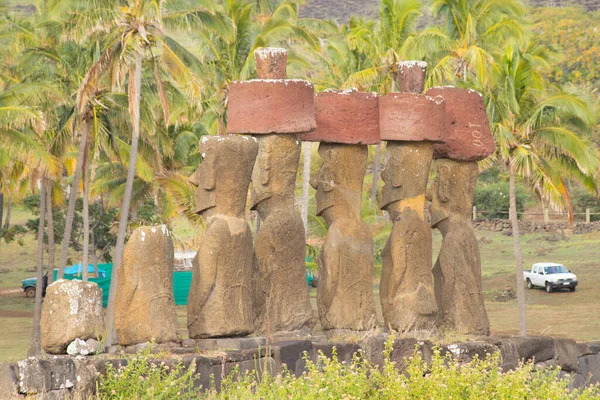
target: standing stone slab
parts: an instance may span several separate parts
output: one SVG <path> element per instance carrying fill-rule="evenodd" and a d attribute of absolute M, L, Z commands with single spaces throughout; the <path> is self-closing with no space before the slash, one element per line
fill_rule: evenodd
<path fill-rule="evenodd" d="M 473 233 L 471 220 L 473 199 L 478 173 L 477 162 L 492 154 L 495 148 L 482 96 L 476 91 L 451 87 L 436 87 L 428 90 L 427 94 L 443 96 L 446 104 L 446 122 L 447 140 L 445 144 L 434 145 L 434 170 L 436 177 L 430 191 L 431 207 L 431 226 L 437 228 L 442 233 L 443 241 L 439 256 L 434 268 L 434 277 L 436 298 L 440 312 L 440 324 L 467 334 L 489 335 L 490 329 L 482 292 L 481 261 L 478 241 Z"/>
<path fill-rule="evenodd" d="M 102 304 L 102 292 L 96 283 L 88 283 L 77 280 L 58 280 L 47 288 L 41 316 L 41 341 L 43 350 L 50 354 L 65 354 L 69 344 L 77 338 L 84 340 L 92 338 L 99 339 L 104 333 L 104 326 Z"/>
<path fill-rule="evenodd" d="M 258 153 L 252 174 L 251 195 L 251 209 L 258 212 L 261 223 L 256 235 L 253 278 L 254 324 L 257 334 L 269 332 L 274 335 L 301 334 L 310 334 L 316 322 L 311 305 L 305 275 L 306 238 L 304 224 L 295 209 L 295 187 L 301 144 L 296 135 L 314 130 L 314 90 L 310 82 L 285 79 L 287 54 L 286 49 L 270 48 L 260 48 L 255 51 L 258 79 L 253 81 L 232 83 L 229 98 L 229 118 L 228 129 L 230 133 L 250 133 L 258 140 Z M 240 109 L 244 109 L 245 113 L 239 114 Z"/>
<path fill-rule="evenodd" d="M 222 137 L 204 136 L 199 144 L 204 160 L 190 179 L 196 187 L 196 212 L 204 218 L 206 225 L 206 231 L 193 262 L 193 276 L 188 299 L 188 329 L 190 338 L 202 338 L 236 336 L 244 336 L 253 332 L 252 266 L 253 251 L 252 234 L 244 217 L 249 183 L 258 148 L 256 140 L 245 136 L 236 136 L 231 135 Z"/>
<path fill-rule="evenodd" d="M 397 85 L 405 93 L 391 93 L 381 98 L 379 114 L 382 140 L 388 140 L 386 148 L 388 161 L 381 176 L 384 183 L 381 194 L 380 208 L 388 212 L 393 224 L 390 235 L 382 252 L 382 271 L 380 289 L 380 296 L 385 326 L 400 332 L 434 329 L 438 309 L 434 294 L 431 269 L 432 249 L 432 232 L 424 217 L 425 196 L 433 154 L 433 143 L 445 141 L 445 101 L 440 97 L 432 97 L 421 94 L 425 77 L 426 63 L 410 61 L 399 63 Z"/>
<path fill-rule="evenodd" d="M 311 186 L 317 190 L 317 215 L 323 217 L 328 227 L 328 232 L 317 261 L 319 268 L 319 284 L 317 290 L 317 305 L 322 328 L 327 336 L 345 339 L 356 336 L 357 332 L 369 330 L 374 324 L 374 299 L 372 287 L 373 267 L 373 239 L 369 228 L 360 216 L 362 190 L 368 153 L 367 144 L 379 143 L 379 112 L 377 94 L 365 93 L 352 89 L 343 91 L 328 91 L 317 95 L 315 99 L 317 124 L 317 131 L 303 136 L 303 140 L 320 142 L 319 154 L 323 162 L 319 170 L 311 178 Z"/>
<path fill-rule="evenodd" d="M 174 301 L 173 286 L 174 253 L 172 240 L 166 225 L 141 227 L 136 229 L 131 236 L 124 250 L 123 260 L 118 272 L 118 283 L 115 301 L 115 325 L 120 344 L 127 346 L 147 342 L 161 343 L 179 341 L 177 333 L 177 318 Z"/>

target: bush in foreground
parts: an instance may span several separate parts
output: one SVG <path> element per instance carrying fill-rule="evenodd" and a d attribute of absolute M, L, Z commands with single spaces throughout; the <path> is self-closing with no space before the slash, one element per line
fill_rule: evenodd
<path fill-rule="evenodd" d="M 406 374 L 402 374 L 390 360 L 391 342 L 386 345 L 384 365 L 380 368 L 371 365 L 359 352 L 350 363 L 340 362 L 335 355 L 330 359 L 320 354 L 316 363 L 307 358 L 307 372 L 297 378 L 287 371 L 276 376 L 265 374 L 260 378 L 254 372 L 241 376 L 235 371 L 224 381 L 220 393 L 211 388 L 203 392 L 193 386 L 195 364 L 185 370 L 181 365 L 170 370 L 159 364 L 151 362 L 149 352 L 136 356 L 128 366 L 118 370 L 110 369 L 106 377 L 101 378 L 97 397 L 103 399 L 167 399 L 172 398 L 195 399 L 424 399 L 597 399 L 600 395 L 600 389 L 596 386 L 579 390 L 569 390 L 569 380 L 560 378 L 558 369 L 537 371 L 531 363 L 526 363 L 514 370 L 505 372 L 500 369 L 500 354 L 489 355 L 484 361 L 476 358 L 467 364 L 459 364 L 449 354 L 444 355 L 439 347 L 434 349 L 431 362 L 426 364 L 417 351 L 406 363 Z"/>

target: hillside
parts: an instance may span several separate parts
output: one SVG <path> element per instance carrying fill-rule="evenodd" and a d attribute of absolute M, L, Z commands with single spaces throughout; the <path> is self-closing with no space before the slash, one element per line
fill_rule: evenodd
<path fill-rule="evenodd" d="M 301 12 L 302 17 L 326 19 L 333 19 L 339 22 L 347 22 L 351 16 L 360 16 L 372 18 L 377 18 L 378 12 L 379 0 L 347 0 L 343 1 L 333 0 L 309 0 L 306 5 L 302 7 Z M 572 5 L 584 6 L 589 11 L 594 11 L 600 9 L 600 0 L 524 0 L 532 6 L 539 6 L 562 7 Z M 428 4 L 427 0 L 422 3 Z"/>

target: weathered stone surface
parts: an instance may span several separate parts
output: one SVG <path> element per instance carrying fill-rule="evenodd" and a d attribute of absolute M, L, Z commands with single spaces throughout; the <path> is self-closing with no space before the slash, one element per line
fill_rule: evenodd
<path fill-rule="evenodd" d="M 43 350 L 50 354 L 64 354 L 69 344 L 77 338 L 85 340 L 92 338 L 100 338 L 104 332 L 104 327 L 102 305 L 102 292 L 96 283 L 87 283 L 77 280 L 58 280 L 47 288 L 45 300 L 43 304 L 41 318 L 41 341 Z"/>
<path fill-rule="evenodd" d="M 431 226 L 439 229 L 443 236 L 443 241 L 439 256 L 434 268 L 435 293 L 442 324 L 465 334 L 489 335 L 490 329 L 482 292 L 481 261 L 478 242 L 471 228 L 471 211 L 478 170 L 477 163 L 444 159 L 434 161 L 436 177 L 429 194 L 432 201 L 430 210 Z"/>
<path fill-rule="evenodd" d="M 333 143 L 356 144 L 376 144 L 380 142 L 379 116 L 378 97 L 376 93 L 359 92 L 355 89 L 341 91 L 326 91 L 315 95 L 315 108 L 317 129 L 313 132 L 302 135 L 302 140 Z"/>
<path fill-rule="evenodd" d="M 196 346 L 196 340 L 194 339 L 186 339 L 182 340 L 182 347 L 187 348 L 195 348 Z"/>
<path fill-rule="evenodd" d="M 600 341 L 593 341 L 589 342 L 577 343 L 578 351 L 578 357 L 589 355 L 598 354 L 600 351 Z"/>
<path fill-rule="evenodd" d="M 72 355 L 81 355 L 83 356 L 95 354 L 98 352 L 100 344 L 97 340 L 93 339 L 89 339 L 86 341 L 80 340 L 82 339 L 76 338 L 67 348 L 67 354 Z"/>
<path fill-rule="evenodd" d="M 177 317 L 175 309 L 173 290 L 173 283 L 174 253 L 172 240 L 166 225 L 160 226 L 145 226 L 137 228 L 133 233 L 125 247 L 122 263 L 118 271 L 118 282 L 115 300 L 115 325 L 120 345 L 131 345 L 151 341 L 158 343 L 180 340 L 177 334 Z"/>
<path fill-rule="evenodd" d="M 18 388 L 20 393 L 29 394 L 43 393 L 52 390 L 68 389 L 74 388 L 77 382 L 76 377 L 76 366 L 73 359 L 65 357 L 59 357 L 46 360 L 32 357 L 18 362 Z"/>
<path fill-rule="evenodd" d="M 306 278 L 305 256 L 306 252 L 304 226 L 295 209 L 295 188 L 297 171 L 301 148 L 300 142 L 293 135 L 264 135 L 258 137 L 259 149 L 253 172 L 251 191 L 251 209 L 257 210 L 262 221 L 255 241 L 254 282 L 254 298 L 255 312 L 254 323 L 257 333 L 269 331 L 273 334 L 300 332 L 309 334 L 317 322 L 311 306 Z"/>
<path fill-rule="evenodd" d="M 310 132 L 316 128 L 314 101 L 314 87 L 309 81 L 294 79 L 260 79 L 254 80 L 232 82 L 229 87 L 228 120 L 227 128 L 229 133 L 244 134 L 298 133 Z"/>
<path fill-rule="evenodd" d="M 600 354 L 597 354 L 580 357 L 578 360 L 578 370 L 582 377 L 584 381 L 588 384 L 600 384 Z"/>
<path fill-rule="evenodd" d="M 205 159 L 191 178 L 192 183 L 196 185 L 197 211 L 206 221 L 206 231 L 196 256 L 193 261 L 193 277 L 188 299 L 188 328 L 190 338 L 200 338 L 247 335 L 253 331 L 252 286 L 252 265 L 253 251 L 252 234 L 248 225 L 244 218 L 248 187 L 258 148 L 256 140 L 240 136 L 210 137 L 204 136 L 199 147 Z"/>
<path fill-rule="evenodd" d="M 479 360 L 483 360 L 501 350 L 496 346 L 488 342 L 482 341 L 472 341 L 474 342 L 457 343 L 444 346 L 443 349 L 453 355 L 453 358 L 462 363 L 468 363 L 476 356 Z"/>
<path fill-rule="evenodd" d="M 422 93 L 424 86 L 426 74 L 427 63 L 423 61 L 403 61 L 397 63 L 396 82 L 396 88 L 398 92 L 409 93 Z"/>
<path fill-rule="evenodd" d="M 446 105 L 446 139 L 444 144 L 435 144 L 434 149 L 434 158 L 447 158 L 466 161 L 479 161 L 494 153 L 495 148 L 494 141 L 490 130 L 484 102 L 482 95 L 476 91 L 451 87 L 433 87 L 427 91 L 426 95 L 443 97 Z"/>
<path fill-rule="evenodd" d="M 570 372 L 578 372 L 578 359 L 577 361 L 579 350 L 576 341 L 572 339 L 556 338 L 555 341 L 555 357 L 558 363 L 562 370 Z"/>
<path fill-rule="evenodd" d="M 282 341 L 276 342 L 271 345 L 271 349 L 273 353 L 273 356 L 280 368 L 277 372 L 281 373 L 284 366 L 289 371 L 297 376 L 301 375 L 305 365 L 305 361 L 303 359 L 305 353 L 311 356 L 313 347 L 311 341 L 306 340 L 300 341 L 291 340 L 289 341 Z"/>
<path fill-rule="evenodd" d="M 537 362 L 541 362 L 546 361 L 555 357 L 555 339 L 551 337 L 541 336 L 534 336 L 532 337 L 518 337 L 510 338 L 510 341 L 515 344 L 520 359 L 527 360 L 534 360 Z"/>
<path fill-rule="evenodd" d="M 387 143 L 388 162 L 382 176 L 384 183 L 381 199 L 381 208 L 388 212 L 393 223 L 391 234 L 382 252 L 382 272 L 380 288 L 380 296 L 385 326 L 400 332 L 414 330 L 428 330 L 434 327 L 438 309 L 433 290 L 433 280 L 431 272 L 432 247 L 432 236 L 430 227 L 424 219 L 425 195 L 432 157 L 432 144 L 425 142 L 411 143 L 391 141 Z"/>
<path fill-rule="evenodd" d="M 281 79 L 286 77 L 287 61 L 287 50 L 282 48 L 267 47 L 269 48 L 259 48 L 254 51 L 254 56 L 256 64 L 257 76 L 261 79 Z"/>
<path fill-rule="evenodd" d="M 326 333 L 331 330 L 365 331 L 373 326 L 375 317 L 374 300 L 372 287 L 373 271 L 373 240 L 369 227 L 360 219 L 361 197 L 367 154 L 366 146 L 356 145 L 320 143 L 319 150 L 323 163 L 318 172 L 311 177 L 311 184 L 317 191 L 317 215 L 322 216 L 329 227 L 328 233 L 318 258 L 319 274 L 319 284 L 317 290 L 317 303 L 322 329 Z"/>
<path fill-rule="evenodd" d="M 446 122 L 445 110 L 446 106 L 444 99 L 439 96 L 429 96 L 411 93 L 390 93 L 379 98 L 379 121 L 381 133 L 381 140 L 414 141 L 445 142 L 446 138 L 445 126 Z"/>
<path fill-rule="evenodd" d="M 197 349 L 210 350 L 244 350 L 255 349 L 266 346 L 266 338 L 262 337 L 243 337 L 239 338 L 223 338 L 201 339 L 195 339 Z"/>

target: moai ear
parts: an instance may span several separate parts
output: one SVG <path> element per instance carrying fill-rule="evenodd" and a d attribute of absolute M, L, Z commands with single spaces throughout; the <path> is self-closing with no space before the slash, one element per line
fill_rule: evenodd
<path fill-rule="evenodd" d="M 271 141 L 266 141 L 265 145 L 265 149 L 264 156 L 259 159 L 260 167 L 260 183 L 263 185 L 267 185 L 270 180 L 270 174 L 271 160 L 273 148 Z"/>
<path fill-rule="evenodd" d="M 450 198 L 451 194 L 451 172 L 449 168 L 445 166 L 441 166 L 438 170 L 438 176 L 437 187 L 439 199 L 443 202 L 448 202 Z"/>
<path fill-rule="evenodd" d="M 337 152 L 330 150 L 326 150 L 324 157 L 324 163 L 319 172 L 319 180 L 324 191 L 324 192 L 328 192 L 332 191 L 335 185 L 334 178 L 333 169 L 334 171 L 334 165 L 337 161 Z"/>
<path fill-rule="evenodd" d="M 400 170 L 400 162 L 398 162 L 392 158 L 391 160 L 390 158 L 391 163 L 390 167 L 394 168 L 390 171 L 392 174 L 393 179 L 392 180 L 392 185 L 394 188 L 398 188 L 402 187 L 403 183 L 403 175 Z"/>

